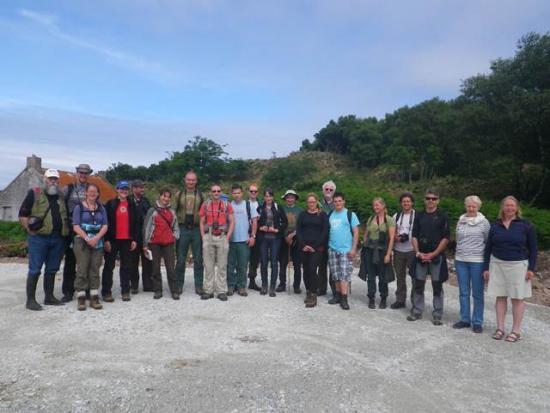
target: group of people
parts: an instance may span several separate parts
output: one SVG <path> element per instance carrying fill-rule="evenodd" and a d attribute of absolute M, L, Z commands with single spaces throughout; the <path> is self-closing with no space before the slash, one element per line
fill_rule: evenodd
<path fill-rule="evenodd" d="M 191 249 L 195 292 L 204 300 L 215 298 L 225 302 L 233 293 L 246 297 L 250 289 L 271 297 L 287 289 L 287 269 L 291 261 L 294 269 L 292 287 L 295 294 L 301 294 L 302 276 L 306 290 L 305 307 L 316 307 L 320 296 L 326 295 L 329 285 L 332 293 L 328 302 L 349 311 L 348 295 L 356 256 L 360 250 L 361 265 L 360 274 L 367 282 L 368 308 L 375 309 L 378 290 L 380 310 L 387 307 L 388 283 L 396 279 L 396 300 L 389 307 L 396 309 L 407 307 L 407 272 L 412 280 L 409 321 L 421 320 L 425 305 L 424 294 L 426 279 L 430 276 L 433 292 L 432 324 L 441 326 L 444 303 L 443 283 L 448 279 L 446 252 L 451 232 L 447 215 L 439 209 L 439 194 L 434 190 L 426 190 L 423 210 L 416 210 L 414 194 L 406 192 L 399 197 L 400 211 L 390 216 L 382 197 L 372 200 L 372 215 L 367 219 L 361 249 L 358 216 L 346 207 L 345 196 L 331 180 L 323 184 L 321 198 L 312 192 L 305 196 L 305 210 L 297 205 L 298 193 L 289 188 L 278 203 L 271 188 L 264 189 L 262 202 L 258 197 L 258 185 L 252 184 L 245 190 L 236 183 L 231 188 L 231 199 L 222 193 L 221 185 L 213 184 L 208 195 L 199 191 L 197 175 L 190 170 L 185 176 L 182 189 L 174 192 L 162 187 L 156 200 L 151 203 L 144 195 L 144 181 L 119 181 L 116 186 L 117 196 L 103 205 L 99 201 L 99 188 L 87 180 L 93 169 L 85 163 L 76 168 L 76 182 L 59 189 L 59 172 L 54 169 L 45 170 L 43 186 L 30 189 L 19 211 L 20 222 L 28 233 L 29 262 L 26 309 L 42 310 L 35 297 L 39 277 L 44 266 L 45 305 L 62 305 L 73 300 L 76 292 L 78 310 L 85 310 L 88 298 L 90 308 L 101 309 L 100 294 L 103 302 L 113 302 L 113 274 L 117 257 L 120 261 L 120 280 L 121 300 L 126 301 L 139 292 L 140 266 L 143 291 L 153 292 L 154 300 L 163 297 L 161 266 L 163 260 L 171 298 L 178 301 L 183 291 L 188 255 Z M 460 293 L 460 319 L 452 326 L 458 329 L 471 327 L 475 333 L 483 332 L 484 284 L 488 280 L 488 292 L 496 297 L 497 327 L 492 338 L 514 342 L 520 340 L 525 298 L 530 297 L 537 255 L 536 235 L 533 226 L 522 218 L 518 200 L 512 196 L 503 198 L 498 219 L 491 225 L 480 211 L 481 201 L 476 195 L 465 198 L 465 212 L 457 222 L 455 263 Z M 54 279 L 64 255 L 65 259 L 61 301 L 54 296 Z M 509 334 L 504 333 L 508 298 L 512 301 L 513 326 Z M 261 275 L 260 286 L 256 282 L 258 267 Z M 473 296 L 473 313 L 470 303 Z"/>

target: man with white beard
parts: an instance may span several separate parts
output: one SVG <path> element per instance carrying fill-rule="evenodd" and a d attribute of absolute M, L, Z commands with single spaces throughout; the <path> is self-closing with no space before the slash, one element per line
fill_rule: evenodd
<path fill-rule="evenodd" d="M 59 188 L 59 172 L 54 169 L 47 169 L 44 175 L 44 186 L 30 189 L 19 210 L 19 221 L 27 232 L 29 260 L 29 266 L 26 290 L 27 295 L 26 308 L 35 311 L 42 310 L 42 306 L 36 302 L 35 296 L 37 284 L 44 265 L 44 277 L 45 305 L 63 305 L 53 294 L 54 289 L 55 275 L 59 269 L 65 246 L 65 238 L 68 234 L 68 217 L 64 197 Z"/>

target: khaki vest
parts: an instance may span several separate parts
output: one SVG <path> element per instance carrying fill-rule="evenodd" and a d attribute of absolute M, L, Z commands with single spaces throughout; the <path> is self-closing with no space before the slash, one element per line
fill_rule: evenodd
<path fill-rule="evenodd" d="M 36 233 L 40 235 L 51 235 L 53 229 L 52 213 L 50 209 L 45 217 L 44 216 L 48 208 L 49 204 L 46 194 L 41 190 L 38 198 L 35 190 L 35 200 L 31 212 L 31 216 L 39 217 L 40 218 L 44 217 L 43 224 L 42 228 Z M 62 224 L 61 236 L 68 236 L 68 219 L 66 207 L 63 194 L 59 192 L 58 201 Z"/>

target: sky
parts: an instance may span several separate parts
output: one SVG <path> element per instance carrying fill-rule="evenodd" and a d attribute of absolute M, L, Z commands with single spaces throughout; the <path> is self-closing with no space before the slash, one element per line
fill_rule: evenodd
<path fill-rule="evenodd" d="M 25 158 L 33 153 L 42 157 L 44 166 L 72 170 L 78 163 L 87 162 L 97 171 L 118 162 L 148 166 L 181 149 L 193 136 L 205 136 L 223 145 L 231 158 L 268 158 L 294 152 L 332 119 L 350 114 L 381 117 L 405 105 L 413 105 L 430 98 L 452 99 L 460 93 L 461 81 L 476 74 L 488 72 L 492 59 L 512 57 L 519 38 L 530 31 L 546 33 L 550 25 L 550 2 L 546 0 L 418 0 L 414 1 L 326 0 L 93 0 L 4 0 L 0 2 L 0 188 L 4 187 L 25 167 Z"/>

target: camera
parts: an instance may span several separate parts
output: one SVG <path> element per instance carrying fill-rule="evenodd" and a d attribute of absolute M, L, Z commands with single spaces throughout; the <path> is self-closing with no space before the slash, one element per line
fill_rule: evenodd
<path fill-rule="evenodd" d="M 405 242 L 409 241 L 409 234 L 407 233 L 403 233 L 405 234 L 399 234 L 398 237 L 397 236 L 399 242 Z"/>
<path fill-rule="evenodd" d="M 193 229 L 194 225 L 194 216 L 191 214 L 186 214 L 185 219 L 185 227 L 188 229 Z"/>

